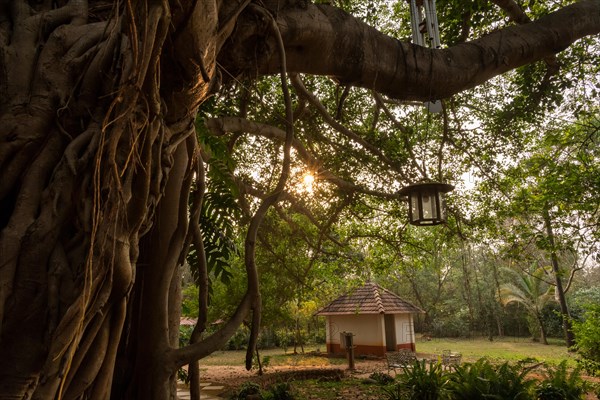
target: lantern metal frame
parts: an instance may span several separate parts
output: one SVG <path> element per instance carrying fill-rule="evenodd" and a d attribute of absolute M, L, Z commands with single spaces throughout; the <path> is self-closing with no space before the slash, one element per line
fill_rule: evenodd
<path fill-rule="evenodd" d="M 401 189 L 398 194 L 402 196 L 406 196 L 409 204 L 408 211 L 410 224 L 417 226 L 430 226 L 442 224 L 446 222 L 446 206 L 443 194 L 450 192 L 454 189 L 454 185 L 434 182 L 420 182 L 408 186 Z"/>

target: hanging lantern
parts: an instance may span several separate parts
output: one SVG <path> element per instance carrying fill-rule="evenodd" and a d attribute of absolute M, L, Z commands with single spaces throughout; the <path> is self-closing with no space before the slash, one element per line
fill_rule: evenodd
<path fill-rule="evenodd" d="M 454 189 L 454 185 L 431 182 L 425 183 L 418 183 L 410 185 L 401 189 L 398 194 L 408 197 L 409 207 L 409 221 L 412 225 L 423 226 L 437 225 L 446 222 L 446 205 L 442 194 L 449 192 Z"/>

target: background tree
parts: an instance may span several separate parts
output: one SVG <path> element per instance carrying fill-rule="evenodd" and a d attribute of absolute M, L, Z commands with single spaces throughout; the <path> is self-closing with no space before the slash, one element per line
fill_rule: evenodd
<path fill-rule="evenodd" d="M 588 257 L 596 251 L 598 232 L 598 216 L 597 197 L 600 193 L 597 146 L 599 135 L 597 113 L 592 109 L 591 117 L 587 116 L 572 124 L 559 123 L 546 129 L 538 140 L 533 141 L 533 145 L 526 155 L 513 166 L 508 166 L 497 181 L 485 183 L 487 187 L 498 184 L 502 189 L 502 196 L 491 200 L 492 206 L 487 210 L 507 223 L 498 227 L 501 235 L 510 235 L 508 252 L 515 258 L 535 260 L 541 266 L 550 266 L 558 302 L 563 316 L 564 334 L 569 347 L 573 345 L 573 338 L 569 325 L 570 316 L 566 295 L 576 273 L 584 268 Z"/>
<path fill-rule="evenodd" d="M 512 283 L 502 283 L 499 294 L 501 302 L 505 305 L 512 303 L 518 303 L 524 306 L 526 310 L 530 313 L 532 319 L 537 326 L 540 337 L 540 341 L 544 344 L 548 344 L 546 336 L 546 331 L 542 317 L 542 311 L 547 303 L 554 300 L 554 288 L 543 281 L 547 272 L 539 268 L 529 274 L 512 270 L 507 270 L 513 277 Z"/>

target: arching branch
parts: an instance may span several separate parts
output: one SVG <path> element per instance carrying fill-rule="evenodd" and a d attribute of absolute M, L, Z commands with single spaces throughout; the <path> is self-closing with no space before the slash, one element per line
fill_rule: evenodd
<path fill-rule="evenodd" d="M 213 133 L 220 134 L 227 132 L 247 132 L 267 138 L 279 141 L 285 140 L 285 132 L 275 127 L 268 125 L 247 120 L 242 118 L 234 117 L 224 117 L 222 118 L 209 119 L 205 122 L 207 126 Z M 319 179 L 326 180 L 337 186 L 341 189 L 349 193 L 353 192 L 362 193 L 388 199 L 396 199 L 399 197 L 394 193 L 387 193 L 369 189 L 349 182 L 338 177 L 330 171 L 321 167 L 317 172 Z M 301 159 L 308 165 L 319 165 L 322 163 L 308 152 L 308 151 L 298 139 L 293 139 L 292 145 Z"/>
<path fill-rule="evenodd" d="M 327 233 L 327 230 L 333 221 L 330 217 L 325 224 L 319 221 L 312 211 L 305 207 L 299 199 L 291 193 L 284 191 L 281 196 L 280 200 L 291 202 L 291 209 L 303 215 L 324 235 L 332 242 L 340 246 L 344 245 L 341 242 Z M 247 183 L 241 182 L 238 178 L 237 184 L 242 193 L 249 194 L 257 198 L 262 199 L 266 198 L 268 194 L 253 187 Z M 333 215 L 337 215 L 341 210 L 339 210 Z"/>
<path fill-rule="evenodd" d="M 379 149 L 364 139 L 357 133 L 349 129 L 329 114 L 324 106 L 315 95 L 307 90 L 299 76 L 296 74 L 292 74 L 291 79 L 294 87 L 300 96 L 308 100 L 328 124 L 341 133 L 356 143 L 362 146 L 366 150 L 378 158 L 391 168 L 401 174 L 403 173 L 399 165 L 388 157 Z"/>

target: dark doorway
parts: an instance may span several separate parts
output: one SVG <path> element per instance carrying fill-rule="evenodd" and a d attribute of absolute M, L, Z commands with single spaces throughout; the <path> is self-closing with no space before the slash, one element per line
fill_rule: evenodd
<path fill-rule="evenodd" d="M 396 338 L 395 319 L 395 315 L 391 314 L 385 314 L 384 317 L 385 330 L 386 348 L 387 351 L 396 351 Z"/>

